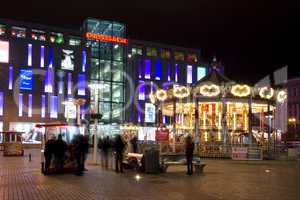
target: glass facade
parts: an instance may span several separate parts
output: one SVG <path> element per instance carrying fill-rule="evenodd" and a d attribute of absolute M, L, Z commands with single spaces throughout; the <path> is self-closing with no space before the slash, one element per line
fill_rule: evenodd
<path fill-rule="evenodd" d="M 124 91 L 125 87 L 124 73 L 126 61 L 126 44 L 115 42 L 110 42 L 99 39 L 100 40 L 91 39 L 87 39 L 87 45 L 91 47 L 91 76 L 90 78 L 93 86 L 96 86 L 92 89 L 91 96 L 91 107 L 97 107 L 97 112 L 103 114 L 102 120 L 103 122 L 112 123 L 119 123 L 124 121 L 124 113 L 123 109 L 125 101 Z M 108 36 L 124 38 L 126 37 L 126 30 L 125 25 L 116 22 L 91 19 L 87 19 L 84 24 L 85 32 Z"/>

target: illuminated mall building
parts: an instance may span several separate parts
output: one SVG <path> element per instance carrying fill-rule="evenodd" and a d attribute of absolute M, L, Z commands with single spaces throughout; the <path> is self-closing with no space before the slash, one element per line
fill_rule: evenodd
<path fill-rule="evenodd" d="M 126 25 L 118 22 L 93 19 L 88 19 L 83 22 L 83 26 L 77 30 L 72 30 L 4 19 L 0 19 L 0 68 L 1 72 L 0 97 L 0 125 L 2 130 L 33 131 L 34 124 L 42 122 L 75 122 L 79 110 L 81 120 L 88 118 L 90 112 L 103 114 L 98 131 L 101 133 L 118 133 L 120 129 L 120 124 L 129 123 L 139 124 L 143 126 L 155 126 L 155 110 L 148 97 L 157 87 L 166 89 L 172 84 L 189 85 L 205 76 L 209 69 L 201 54 L 201 49 L 191 49 L 168 45 L 129 39 L 126 33 Z M 84 99 L 85 103 L 78 109 L 74 103 L 75 99 Z M 164 115 L 164 122 L 169 123 L 168 117 Z"/>

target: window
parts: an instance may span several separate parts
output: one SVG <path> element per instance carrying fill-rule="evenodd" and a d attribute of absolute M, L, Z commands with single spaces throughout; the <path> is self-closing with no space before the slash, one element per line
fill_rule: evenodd
<path fill-rule="evenodd" d="M 58 97 L 56 96 L 50 96 L 50 103 L 49 101 L 50 105 L 49 107 L 50 109 L 50 118 L 57 118 L 58 116 Z"/>
<path fill-rule="evenodd" d="M 110 81 L 111 79 L 111 62 L 109 61 L 101 60 L 100 63 L 100 80 L 106 80 Z"/>
<path fill-rule="evenodd" d="M 131 51 L 132 56 L 138 55 L 142 55 L 142 47 L 133 47 Z"/>
<path fill-rule="evenodd" d="M 111 93 L 110 84 L 108 83 L 101 82 L 99 85 L 99 97 L 100 101 L 110 101 L 111 99 Z"/>
<path fill-rule="evenodd" d="M 63 44 L 64 42 L 64 37 L 62 33 L 58 33 L 52 32 L 50 34 L 50 42 L 52 43 Z"/>
<path fill-rule="evenodd" d="M 113 120 L 122 121 L 123 117 L 122 116 L 123 104 L 117 103 L 113 103 L 112 106 L 112 118 Z"/>
<path fill-rule="evenodd" d="M 8 89 L 11 90 L 13 89 L 13 68 L 11 65 L 9 68 L 9 78 Z"/>
<path fill-rule="evenodd" d="M 191 65 L 187 65 L 187 83 L 191 84 L 193 81 L 193 66 Z"/>
<path fill-rule="evenodd" d="M 123 88 L 123 84 L 119 84 L 113 83 L 112 88 L 112 101 L 115 102 L 123 102 L 124 100 Z"/>
<path fill-rule="evenodd" d="M 145 82 L 140 80 L 139 82 L 138 89 L 138 100 L 145 100 Z"/>
<path fill-rule="evenodd" d="M 204 67 L 198 66 L 197 69 L 197 81 L 198 81 L 204 77 L 206 76 L 206 68 Z"/>
<path fill-rule="evenodd" d="M 184 61 L 184 53 L 182 52 L 174 52 L 174 59 L 177 61 Z"/>
<path fill-rule="evenodd" d="M 155 65 L 155 79 L 157 80 L 161 80 L 162 78 L 162 62 L 160 60 L 156 60 Z"/>
<path fill-rule="evenodd" d="M 80 95 L 84 96 L 85 94 L 85 79 L 86 79 L 84 74 L 79 74 L 78 77 L 78 84 L 77 82 L 78 86 L 78 95 Z"/>
<path fill-rule="evenodd" d="M 31 33 L 31 37 L 33 40 L 46 41 L 46 33 L 43 31 L 39 30 L 35 30 L 33 29 Z"/>
<path fill-rule="evenodd" d="M 166 49 L 162 49 L 161 52 L 161 58 L 166 59 L 170 59 L 171 57 L 171 52 L 170 51 Z"/>
<path fill-rule="evenodd" d="M 81 39 L 76 37 L 70 37 L 69 40 L 69 45 L 74 46 L 80 46 L 81 44 Z"/>
<path fill-rule="evenodd" d="M 111 114 L 110 110 L 110 106 L 111 107 L 110 103 L 102 102 L 100 102 L 99 107 L 100 113 L 102 113 L 102 119 L 105 120 L 110 120 L 110 112 Z"/>
<path fill-rule="evenodd" d="M 5 35 L 6 35 L 7 28 L 6 25 L 0 24 L 0 36 Z"/>
<path fill-rule="evenodd" d="M 28 66 L 32 66 L 32 44 L 28 44 Z"/>
<path fill-rule="evenodd" d="M 96 59 L 92 58 L 91 61 L 91 79 L 99 79 L 100 77 L 100 67 L 99 69 L 100 64 L 99 59 Z"/>
<path fill-rule="evenodd" d="M 198 59 L 196 54 L 188 54 L 186 60 L 189 62 L 198 62 Z"/>
<path fill-rule="evenodd" d="M 26 30 L 25 28 L 17 27 L 13 26 L 11 29 L 11 35 L 14 37 L 21 38 L 25 38 L 26 36 Z"/>
<path fill-rule="evenodd" d="M 123 56 L 124 50 L 123 45 L 115 44 L 113 46 L 113 59 L 116 61 L 121 61 L 123 60 Z"/>
<path fill-rule="evenodd" d="M 18 111 L 18 115 L 19 117 L 23 116 L 23 94 L 20 93 L 19 96 L 18 109 L 19 107 Z"/>
<path fill-rule="evenodd" d="M 8 41 L 4 41 L 0 40 L 0 63 L 8 63 L 9 61 L 9 43 Z"/>
<path fill-rule="evenodd" d="M 112 80 L 118 82 L 122 82 L 123 80 L 123 63 L 121 62 L 115 62 L 113 63 L 112 76 Z"/>
<path fill-rule="evenodd" d="M 145 60 L 144 61 L 144 78 L 147 79 L 151 79 L 151 60 L 147 59 Z"/>
<path fill-rule="evenodd" d="M 158 53 L 156 48 L 151 47 L 147 47 L 146 50 L 146 56 L 152 57 L 153 56 L 157 57 Z"/>

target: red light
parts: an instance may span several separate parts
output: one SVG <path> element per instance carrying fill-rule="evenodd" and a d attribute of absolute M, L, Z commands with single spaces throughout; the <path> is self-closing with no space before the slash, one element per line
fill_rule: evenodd
<path fill-rule="evenodd" d="M 117 43 L 128 44 L 128 40 L 127 38 L 123 38 L 114 36 L 99 34 L 91 33 L 92 32 L 87 32 L 86 34 L 86 38 L 90 39 L 99 40 L 107 42 L 112 42 Z"/>

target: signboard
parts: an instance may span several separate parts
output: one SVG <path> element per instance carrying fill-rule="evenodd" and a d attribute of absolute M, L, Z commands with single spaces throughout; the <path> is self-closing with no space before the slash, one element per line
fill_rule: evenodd
<path fill-rule="evenodd" d="M 138 140 L 143 141 L 155 141 L 155 136 L 156 128 L 154 127 L 139 127 L 138 132 Z"/>
<path fill-rule="evenodd" d="M 4 41 L 0 40 L 0 63 L 8 63 L 9 61 L 9 43 L 8 41 Z"/>
<path fill-rule="evenodd" d="M 155 139 L 155 140 L 159 142 L 168 141 L 169 139 L 169 130 L 165 129 L 167 130 L 156 130 Z"/>
<path fill-rule="evenodd" d="M 261 148 L 251 147 L 249 148 L 248 149 L 248 160 L 263 160 L 263 155 L 262 150 Z"/>
<path fill-rule="evenodd" d="M 20 90 L 32 90 L 33 74 L 33 73 L 32 69 L 20 69 L 20 77 L 19 81 L 20 86 Z"/>
<path fill-rule="evenodd" d="M 232 147 L 232 151 L 231 158 L 234 160 L 247 160 L 248 148 L 244 147 Z"/>
<path fill-rule="evenodd" d="M 74 70 L 74 51 L 72 50 L 68 50 L 64 49 L 62 50 L 63 56 L 63 58 L 61 62 L 61 68 L 67 70 Z"/>
<path fill-rule="evenodd" d="M 128 43 L 128 39 L 127 38 L 123 38 L 115 36 L 106 35 L 102 34 L 98 34 L 90 32 L 88 32 L 85 34 L 86 38 L 91 39 L 98 40 L 102 41 L 107 42 L 119 43 L 126 44 Z"/>
<path fill-rule="evenodd" d="M 153 104 L 149 103 L 145 103 L 145 122 L 148 123 L 155 123 L 155 106 Z"/>
<path fill-rule="evenodd" d="M 76 110 L 76 105 L 71 103 L 69 103 L 65 105 L 65 118 L 70 119 L 76 119 L 76 113 L 77 115 Z"/>
<path fill-rule="evenodd" d="M 42 128 L 37 128 L 35 123 L 27 122 L 10 122 L 9 125 L 9 130 L 12 131 L 24 132 L 22 135 L 22 139 L 23 143 L 34 144 L 40 144 L 42 139 L 42 132 L 45 130 Z"/>

